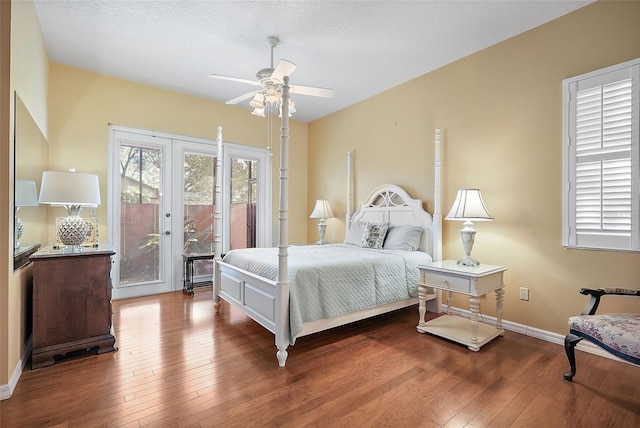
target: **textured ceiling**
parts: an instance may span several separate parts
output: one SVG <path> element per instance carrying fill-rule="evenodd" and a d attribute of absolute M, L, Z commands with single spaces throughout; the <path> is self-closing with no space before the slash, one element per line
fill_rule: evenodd
<path fill-rule="evenodd" d="M 309 122 L 341 109 L 584 6 L 592 1 L 469 0 L 465 1 L 426 0 L 402 1 L 299 1 L 95 0 L 34 0 L 49 55 L 52 61 L 112 76 L 223 102 L 256 88 L 245 83 L 217 80 L 207 77 L 213 73 L 253 80 L 257 71 L 270 65 L 270 50 L 265 41 L 267 36 L 277 36 L 281 41 L 274 54 L 274 61 L 284 58 L 299 65 L 291 77 L 291 84 L 331 88 L 336 91 L 331 99 L 294 95 L 297 110 L 294 119 Z M 250 111 L 246 101 L 239 105 Z"/>

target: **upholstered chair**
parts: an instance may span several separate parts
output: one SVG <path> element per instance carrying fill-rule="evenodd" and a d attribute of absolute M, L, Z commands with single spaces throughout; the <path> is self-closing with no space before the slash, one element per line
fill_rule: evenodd
<path fill-rule="evenodd" d="M 565 379 L 571 382 L 576 372 L 575 345 L 583 339 L 587 340 L 619 358 L 625 361 L 640 366 L 640 313 L 613 313 L 596 315 L 596 311 L 599 305 L 601 297 L 607 295 L 632 296 L 640 297 L 640 290 L 624 289 L 620 288 L 590 289 L 579 289 L 580 294 L 591 296 L 590 301 L 579 316 L 570 317 L 568 322 L 570 330 L 564 341 L 565 350 L 570 364 L 571 371 L 563 375 Z"/>

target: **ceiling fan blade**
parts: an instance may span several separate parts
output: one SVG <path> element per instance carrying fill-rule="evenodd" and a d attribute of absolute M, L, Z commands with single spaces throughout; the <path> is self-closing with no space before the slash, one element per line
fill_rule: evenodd
<path fill-rule="evenodd" d="M 256 86 L 260 86 L 260 83 L 256 81 L 240 78 L 233 77 L 217 74 L 212 74 L 208 76 L 215 79 L 218 79 L 232 81 L 250 84 Z"/>
<path fill-rule="evenodd" d="M 314 87 L 295 85 L 290 85 L 290 92 L 296 94 L 313 96 L 320 97 L 329 98 L 333 97 L 333 93 L 334 93 L 333 89 Z"/>
<path fill-rule="evenodd" d="M 226 104 L 231 105 L 236 104 L 247 99 L 251 98 L 260 91 L 259 90 L 255 90 L 248 93 L 239 96 L 233 99 L 226 101 L 225 105 Z"/>
<path fill-rule="evenodd" d="M 281 59 L 278 63 L 276 67 L 271 75 L 271 79 L 279 82 L 283 81 L 284 76 L 290 76 L 294 72 L 297 67 L 297 65 L 293 63 L 283 59 Z"/>

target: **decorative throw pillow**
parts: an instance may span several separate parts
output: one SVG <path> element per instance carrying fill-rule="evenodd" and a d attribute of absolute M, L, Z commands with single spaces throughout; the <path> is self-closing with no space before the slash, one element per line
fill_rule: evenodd
<path fill-rule="evenodd" d="M 360 245 L 362 238 L 365 226 L 365 224 L 361 222 L 355 222 L 351 224 L 346 236 L 344 243 L 356 245 Z"/>
<path fill-rule="evenodd" d="M 388 229 L 389 225 L 388 223 L 367 223 L 364 230 L 360 244 L 360 247 L 366 248 L 381 249 Z"/>
<path fill-rule="evenodd" d="M 388 249 L 414 251 L 420 247 L 421 236 L 423 231 L 421 227 L 417 226 L 391 226 L 388 231 L 382 248 Z"/>

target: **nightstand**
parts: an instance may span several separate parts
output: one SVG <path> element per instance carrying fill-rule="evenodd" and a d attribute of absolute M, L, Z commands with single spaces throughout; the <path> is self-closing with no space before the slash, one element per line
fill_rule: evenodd
<path fill-rule="evenodd" d="M 453 259 L 420 266 L 421 278 L 419 294 L 426 294 L 426 288 L 430 287 L 447 292 L 447 314 L 426 322 L 421 318 L 417 328 L 418 332 L 429 333 L 466 345 L 470 351 L 479 351 L 480 347 L 497 337 L 505 334 L 502 325 L 503 301 L 504 290 L 503 275 L 505 267 L 482 264 L 477 266 L 459 266 Z M 496 325 L 492 326 L 479 321 L 480 313 L 479 297 L 492 291 L 496 294 Z M 471 314 L 470 319 L 451 314 L 451 296 L 452 292 L 468 295 Z"/>

